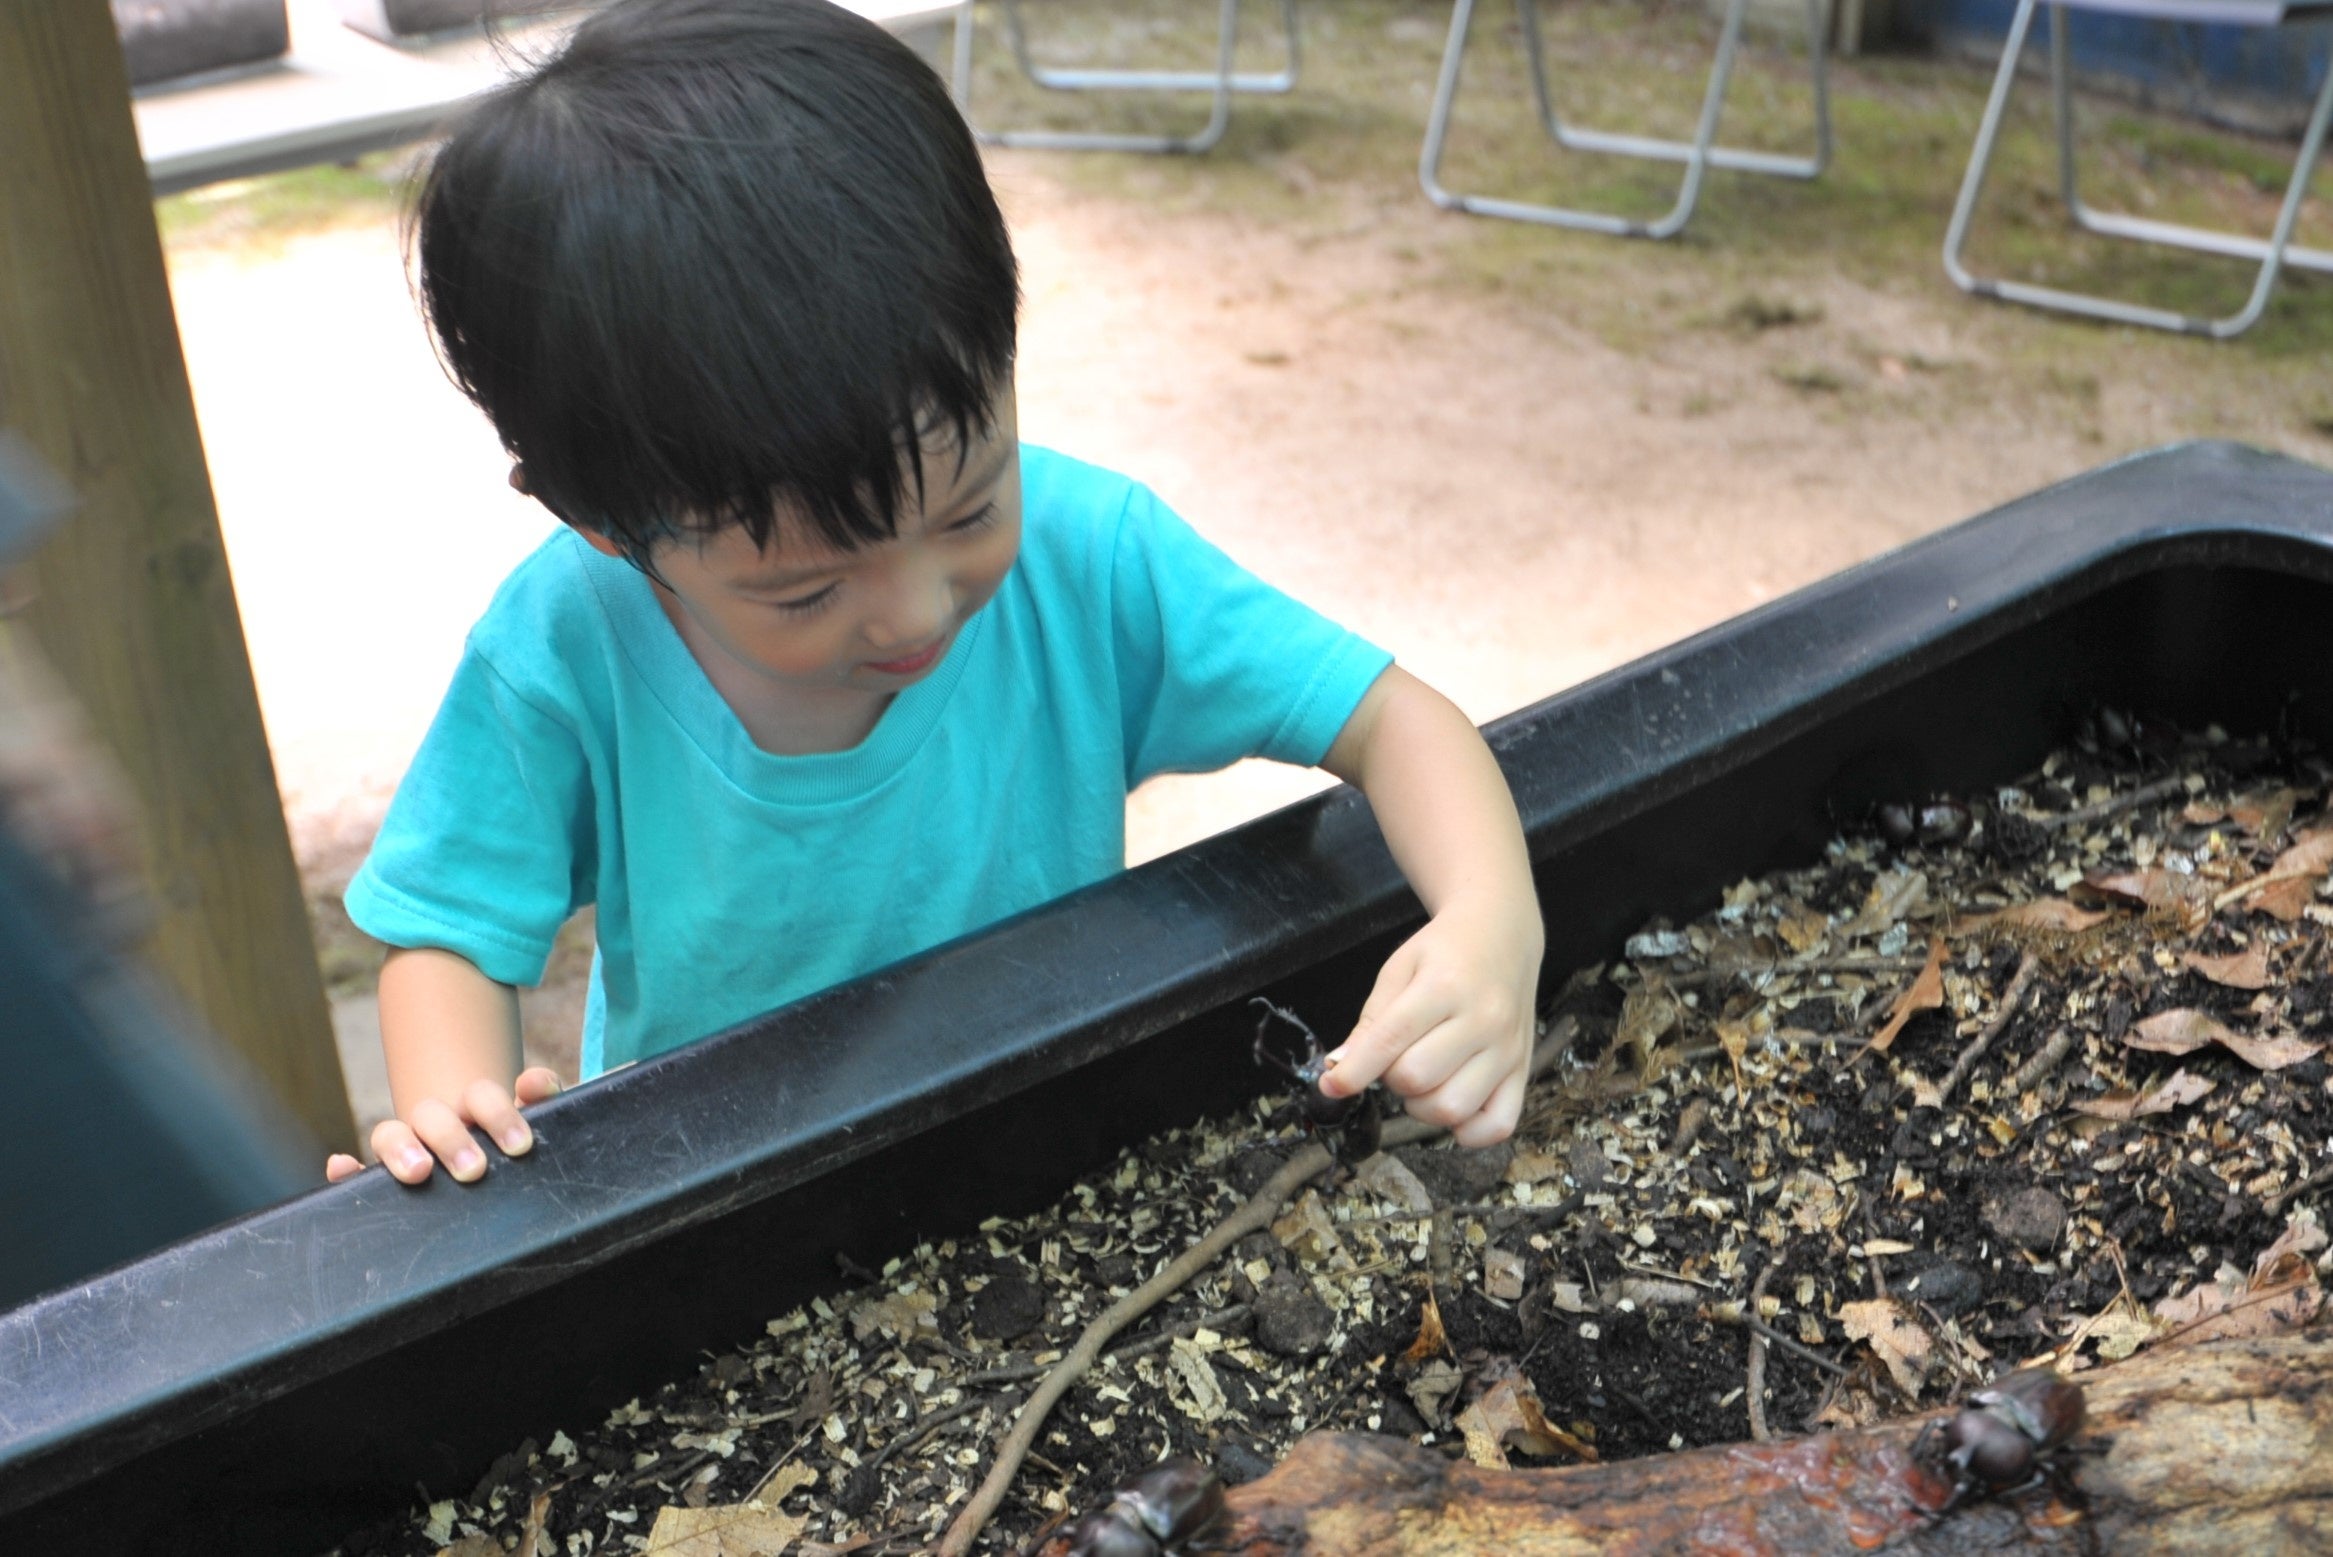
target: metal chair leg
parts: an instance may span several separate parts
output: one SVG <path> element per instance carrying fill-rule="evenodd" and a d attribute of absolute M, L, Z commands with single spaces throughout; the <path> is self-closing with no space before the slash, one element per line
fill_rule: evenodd
<path fill-rule="evenodd" d="M 1676 201 L 1663 217 L 1649 222 L 1604 213 L 1458 193 L 1442 185 L 1440 172 L 1476 0 L 1456 0 L 1420 160 L 1420 185 L 1436 205 L 1476 214 L 1620 236 L 1660 239 L 1674 236 L 1692 216 L 1709 167 L 1798 178 L 1814 178 L 1826 169 L 1834 147 L 1828 96 L 1824 6 L 1820 0 L 1807 0 L 1809 46 L 1814 88 L 1817 147 L 1812 157 L 1796 157 L 1717 145 L 1715 137 L 1739 44 L 1747 0 L 1730 0 L 1693 140 L 1682 142 L 1572 127 L 1563 123 L 1550 90 L 1535 0 L 1517 0 L 1535 103 L 1543 127 L 1558 145 L 1569 150 L 1684 163 L 1685 172 Z"/>
<path fill-rule="evenodd" d="M 1001 0 L 1005 32 L 1018 67 L 1036 85 L 1054 91 L 1203 91 L 1210 94 L 1210 113 L 1202 128 L 1188 136 L 983 129 L 971 117 L 972 8 L 959 12 L 955 39 L 954 84 L 957 101 L 980 140 L 989 144 L 1026 148 L 1181 153 L 1203 153 L 1219 142 L 1226 128 L 1233 94 L 1282 94 L 1294 88 L 1301 67 L 1296 0 L 1278 0 L 1285 38 L 1286 64 L 1279 72 L 1242 74 L 1234 70 L 1240 0 L 1221 0 L 1215 69 L 1208 71 L 1153 71 L 1129 69 L 1050 69 L 1039 66 L 1032 55 L 1018 0 Z"/>
<path fill-rule="evenodd" d="M 2061 190 L 2071 219 L 2084 230 L 2105 236 L 2259 262 L 2260 267 L 2247 303 L 2235 313 L 2215 319 L 1970 273 L 1963 259 L 1967 230 L 1996 146 L 1999 127 L 2030 30 L 2032 13 L 2048 0 L 2021 0 L 1946 238 L 1943 262 L 1953 282 L 1972 294 L 2109 321 L 2223 339 L 2241 334 L 2262 316 L 2283 266 L 2333 273 L 2333 252 L 2291 245 L 2290 238 L 2333 119 L 2333 72 L 2319 93 L 2271 237 L 2264 239 L 2094 210 L 2079 197 L 2066 18 L 2062 7 L 2051 5 L 2051 82 Z"/>

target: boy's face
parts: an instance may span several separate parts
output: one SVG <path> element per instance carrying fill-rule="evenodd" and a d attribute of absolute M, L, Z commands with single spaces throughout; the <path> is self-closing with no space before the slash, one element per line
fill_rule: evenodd
<path fill-rule="evenodd" d="M 943 660 L 964 623 L 992 598 L 1017 556 L 1022 518 L 1015 403 L 1009 381 L 998 397 L 992 430 L 962 450 L 944 429 L 924 445 L 925 492 L 920 506 L 910 483 L 893 539 L 854 551 L 836 552 L 784 515 L 766 551 L 734 527 L 706 538 L 663 543 L 651 555 L 666 610 L 712 680 L 752 728 L 795 707 L 814 720 L 873 698 L 876 704 L 928 675 Z M 584 531 L 587 541 L 613 554 L 606 538 Z"/>

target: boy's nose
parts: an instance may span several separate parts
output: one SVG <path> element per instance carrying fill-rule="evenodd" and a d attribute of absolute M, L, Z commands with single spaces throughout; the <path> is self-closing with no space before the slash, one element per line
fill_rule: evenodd
<path fill-rule="evenodd" d="M 954 593 L 949 580 L 943 575 L 900 581 L 882 611 L 868 623 L 867 637 L 878 649 L 909 648 L 928 644 L 947 630 L 954 615 Z"/>

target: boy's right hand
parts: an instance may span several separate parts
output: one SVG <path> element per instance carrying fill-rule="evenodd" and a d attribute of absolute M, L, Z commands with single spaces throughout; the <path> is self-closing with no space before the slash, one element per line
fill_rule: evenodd
<path fill-rule="evenodd" d="M 532 1149 L 533 1134 L 519 1110 L 549 1098 L 562 1090 L 556 1073 L 545 1066 L 523 1070 L 507 1093 L 496 1081 L 475 1080 L 463 1092 L 459 1110 L 436 1098 L 424 1098 L 413 1106 L 410 1118 L 391 1117 L 376 1125 L 369 1139 L 373 1153 L 392 1176 L 409 1186 L 424 1183 L 440 1162 L 457 1182 L 473 1182 L 485 1175 L 488 1161 L 470 1131 L 473 1125 L 483 1130 L 513 1158 Z M 326 1164 L 327 1179 L 336 1183 L 361 1171 L 364 1164 L 349 1154 L 332 1154 Z"/>

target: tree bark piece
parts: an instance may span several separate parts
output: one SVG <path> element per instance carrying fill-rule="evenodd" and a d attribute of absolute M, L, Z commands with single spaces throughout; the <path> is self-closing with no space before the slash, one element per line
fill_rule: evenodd
<path fill-rule="evenodd" d="M 1972 1501 L 1938 1518 L 1950 1485 L 1910 1457 L 1918 1421 L 1778 1442 L 1715 1447 L 1619 1463 L 1532 1471 L 1488 1471 L 1386 1435 L 1318 1434 L 1303 1439 L 1268 1476 L 1229 1492 L 1230 1524 L 1210 1551 L 1253 1557 L 1332 1552 L 1344 1557 L 1450 1557 L 1494 1551 L 1509 1557 L 1643 1557 L 1655 1553 L 1724 1553 L 1731 1557 L 1857 1557 L 1883 1547 L 1890 1553 L 2114 1552 L 2119 1557 L 2167 1557 L 2222 1553 L 2256 1557 L 2333 1551 L 2333 1330 L 2293 1336 L 2168 1349 L 2085 1375 L 2089 1422 L 2064 1455 L 2067 1487 Z"/>

